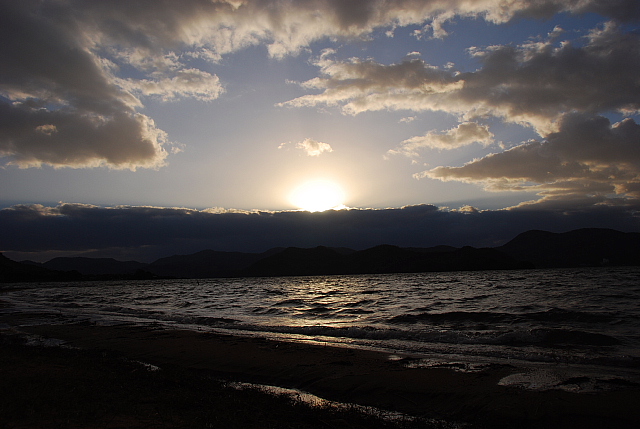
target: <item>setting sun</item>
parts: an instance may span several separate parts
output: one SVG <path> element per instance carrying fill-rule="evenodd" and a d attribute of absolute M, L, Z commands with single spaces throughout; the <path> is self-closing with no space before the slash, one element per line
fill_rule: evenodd
<path fill-rule="evenodd" d="M 339 208 L 343 208 L 345 196 L 341 187 L 335 183 L 327 180 L 316 180 L 307 182 L 301 185 L 294 190 L 291 195 L 290 200 L 293 204 L 303 210 L 312 212 L 316 212 Z"/>

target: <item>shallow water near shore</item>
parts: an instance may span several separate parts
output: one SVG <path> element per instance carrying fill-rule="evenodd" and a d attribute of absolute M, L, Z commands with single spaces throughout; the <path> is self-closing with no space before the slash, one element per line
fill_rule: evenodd
<path fill-rule="evenodd" d="M 640 382 L 640 267 L 374 275 L 135 281 L 5 285 L 0 298 L 12 305 L 0 308 L 1 312 L 40 314 L 24 323 L 43 324 L 85 322 L 104 324 L 132 323 L 141 325 L 158 324 L 169 327 L 267 337 L 282 340 L 379 349 L 407 358 L 407 365 L 449 368 L 460 371 L 477 371 L 488 365 L 526 365 L 530 370 L 504 379 L 501 383 L 532 389 L 559 389 L 578 392 L 605 390 Z"/>

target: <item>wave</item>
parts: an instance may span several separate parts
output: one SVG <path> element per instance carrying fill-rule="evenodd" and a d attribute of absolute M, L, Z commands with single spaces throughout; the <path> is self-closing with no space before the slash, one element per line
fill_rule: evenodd
<path fill-rule="evenodd" d="M 288 313 L 284 310 L 277 308 L 257 307 L 252 310 L 252 313 L 262 315 L 279 315 L 286 314 Z"/>
<path fill-rule="evenodd" d="M 398 329 L 386 329 L 367 326 L 360 326 L 337 327 L 320 325 L 310 326 L 263 326 L 244 324 L 240 322 L 221 318 L 190 318 L 182 323 L 201 324 L 255 332 L 302 335 L 310 337 L 323 337 L 342 338 L 358 340 L 387 340 L 409 341 L 425 345 L 434 344 L 502 346 L 525 348 L 532 346 L 547 348 L 563 348 L 567 346 L 588 349 L 595 347 L 617 346 L 621 343 L 618 339 L 608 335 L 577 330 L 563 329 L 549 329 L 515 330 L 506 332 L 494 331 L 481 332 L 445 331 L 434 330 L 430 331 L 417 331 Z M 225 326 L 220 325 L 221 321 Z"/>
<path fill-rule="evenodd" d="M 560 329 L 535 329 L 531 331 L 533 337 L 539 338 L 540 344 L 549 346 L 564 345 L 577 345 L 600 346 L 609 346 L 618 345 L 622 342 L 615 338 L 604 334 L 594 333 L 576 330 Z"/>
<path fill-rule="evenodd" d="M 166 295 L 162 295 L 157 294 L 153 295 L 149 295 L 133 297 L 134 301 L 154 301 L 158 300 L 162 301 L 166 301 Z"/>
<path fill-rule="evenodd" d="M 397 324 L 413 324 L 421 322 L 429 322 L 435 324 L 469 321 L 470 322 L 483 322 L 487 323 L 494 322 L 500 322 L 514 316 L 506 313 L 482 312 L 475 312 L 453 311 L 455 312 L 437 313 L 422 313 L 414 315 L 410 314 L 394 316 L 389 321 L 390 323 Z"/>
<path fill-rule="evenodd" d="M 615 314 L 607 313 L 596 313 L 568 310 L 557 308 L 553 308 L 546 311 L 526 313 L 486 312 L 478 312 L 456 311 L 441 313 L 435 313 L 425 312 L 417 314 L 405 314 L 392 317 L 389 322 L 393 324 L 407 324 L 426 323 L 439 324 L 473 322 L 474 323 L 508 323 L 529 322 L 533 321 L 542 322 L 554 322 L 558 323 L 567 322 L 600 323 L 614 322 L 620 320 Z"/>
<path fill-rule="evenodd" d="M 378 301 L 368 299 L 364 299 L 359 301 L 343 304 L 343 307 L 358 307 L 373 304 L 377 302 Z"/>
<path fill-rule="evenodd" d="M 543 312 L 539 312 L 524 314 L 525 317 L 531 320 L 561 322 L 580 322 L 595 323 L 610 322 L 618 319 L 615 315 L 608 313 L 596 313 L 579 311 L 567 310 L 559 308 L 553 308 Z"/>
<path fill-rule="evenodd" d="M 623 279 L 612 279 L 608 272 L 602 272 L 596 280 L 583 281 L 572 271 L 536 271 L 525 277 L 512 273 L 471 273 L 344 277 L 332 277 L 331 282 L 313 278 L 235 279 L 198 284 L 188 281 L 133 283 L 106 283 L 80 289 L 73 287 L 29 288 L 2 294 L 2 299 L 14 303 L 18 311 L 56 315 L 56 322 L 65 317 L 70 321 L 90 319 L 102 322 L 155 323 L 188 329 L 231 331 L 244 334 L 362 345 L 409 352 L 512 357 L 554 362 L 558 359 L 593 362 L 597 359 L 620 360 L 620 366 L 640 366 L 640 342 L 637 300 L 640 296 L 637 281 L 640 270 L 627 270 Z"/>
<path fill-rule="evenodd" d="M 288 299 L 272 304 L 273 307 L 292 307 L 301 306 L 306 304 L 304 300 L 298 299 Z"/>

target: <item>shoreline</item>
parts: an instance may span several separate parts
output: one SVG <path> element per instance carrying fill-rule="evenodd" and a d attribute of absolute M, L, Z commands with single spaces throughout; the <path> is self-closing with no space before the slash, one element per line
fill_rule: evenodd
<path fill-rule="evenodd" d="M 261 338 L 127 325 L 101 326 L 87 324 L 25 326 L 18 328 L 23 332 L 47 338 L 64 340 L 68 345 L 90 351 L 109 351 L 131 360 L 166 368 L 177 368 L 228 381 L 260 384 L 301 390 L 332 401 L 362 405 L 422 417 L 470 424 L 474 427 L 567 428 L 638 427 L 640 423 L 640 385 L 622 385 L 615 389 L 589 393 L 575 393 L 559 390 L 533 391 L 498 383 L 504 378 L 527 370 L 509 365 L 489 365 L 476 372 L 458 372 L 450 368 L 428 368 L 412 365 L 412 356 L 400 356 L 385 352 L 279 341 Z"/>

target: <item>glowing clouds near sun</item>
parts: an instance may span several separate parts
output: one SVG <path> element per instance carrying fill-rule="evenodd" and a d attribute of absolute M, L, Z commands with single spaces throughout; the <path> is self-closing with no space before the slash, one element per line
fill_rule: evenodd
<path fill-rule="evenodd" d="M 333 148 L 329 144 L 322 142 L 320 142 L 310 138 L 307 138 L 302 141 L 298 142 L 295 146 L 296 149 L 303 150 L 307 156 L 313 157 L 317 157 L 326 152 L 327 153 L 333 152 Z M 286 147 L 292 143 L 290 142 L 286 142 L 279 145 L 277 149 L 282 149 Z"/>
<path fill-rule="evenodd" d="M 327 210 L 344 208 L 345 194 L 342 188 L 334 182 L 327 180 L 316 180 L 306 182 L 294 189 L 290 196 L 290 202 L 297 207 L 303 210 L 311 212 L 318 212 Z"/>

